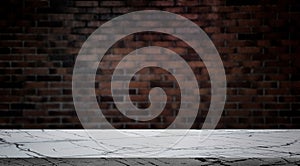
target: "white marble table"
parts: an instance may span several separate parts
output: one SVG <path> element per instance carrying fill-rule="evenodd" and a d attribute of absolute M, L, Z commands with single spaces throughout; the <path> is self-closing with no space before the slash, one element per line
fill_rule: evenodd
<path fill-rule="evenodd" d="M 119 157 L 123 158 L 130 157 L 157 158 L 284 158 L 295 159 L 300 158 L 300 130 L 191 130 L 186 134 L 179 130 L 168 131 L 163 134 L 157 135 L 152 135 L 158 130 L 121 130 L 129 135 L 125 136 L 113 130 L 0 130 L 0 158 L 7 158 L 30 158 L 34 157 L 45 158 L 93 158 L 106 157 L 104 158 Z M 146 138 L 154 141 L 148 142 L 140 141 Z M 163 146 L 175 140 L 170 146 Z"/>

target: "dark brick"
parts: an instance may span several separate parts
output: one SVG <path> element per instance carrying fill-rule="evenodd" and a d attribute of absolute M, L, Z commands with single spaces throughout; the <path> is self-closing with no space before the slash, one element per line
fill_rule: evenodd
<path fill-rule="evenodd" d="M 38 27 L 62 27 L 63 26 L 63 22 L 57 21 L 50 21 L 52 22 L 45 21 L 42 21 L 38 22 Z"/>
<path fill-rule="evenodd" d="M 263 38 L 263 34 L 259 33 L 256 33 L 252 34 L 238 34 L 238 39 L 241 40 L 261 40 Z"/>
<path fill-rule="evenodd" d="M 0 111 L 0 116 L 3 117 L 17 117 L 22 116 L 23 112 L 24 111 L 16 110 L 11 110 L 9 111 Z"/>
<path fill-rule="evenodd" d="M 150 0 L 126 0 L 126 5 L 129 6 L 148 6 L 150 2 Z"/>
<path fill-rule="evenodd" d="M 61 81 L 61 76 L 52 76 L 48 75 L 50 76 L 37 76 L 37 81 Z"/>
<path fill-rule="evenodd" d="M 74 58 L 68 55 L 62 55 L 52 54 L 54 55 L 49 55 L 49 59 L 52 61 L 66 61 Z"/>
<path fill-rule="evenodd" d="M 175 83 L 173 82 L 167 82 L 163 81 L 165 82 L 157 81 L 150 81 L 150 86 L 151 88 L 156 87 L 167 87 L 171 88 L 175 87 Z"/>
<path fill-rule="evenodd" d="M 9 54 L 11 51 L 11 49 L 7 47 L 5 48 L 0 48 L 0 54 Z"/>
<path fill-rule="evenodd" d="M 14 109 L 35 109 L 35 104 L 26 104 L 20 103 L 22 104 L 17 103 L 19 104 L 11 104 L 11 108 Z"/>
<path fill-rule="evenodd" d="M 226 5 L 231 6 L 240 6 L 253 5 L 257 5 L 259 4 L 259 0 L 241 0 L 243 1 L 239 0 L 226 0 Z"/>
<path fill-rule="evenodd" d="M 24 84 L 23 82 L 0 82 L 0 88 L 19 88 L 17 89 L 22 88 L 23 88 Z"/>

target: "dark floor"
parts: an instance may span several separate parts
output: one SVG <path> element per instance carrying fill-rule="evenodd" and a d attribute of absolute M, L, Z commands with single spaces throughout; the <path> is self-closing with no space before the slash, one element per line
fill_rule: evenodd
<path fill-rule="evenodd" d="M 0 165 L 60 165 L 66 166 L 83 165 L 87 166 L 90 165 L 111 165 L 115 166 L 148 165 L 159 166 L 170 165 L 174 166 L 181 165 L 226 165 L 241 165 L 245 166 L 250 165 L 283 165 L 300 165 L 300 158 L 175 158 L 177 159 L 169 158 L 132 158 L 128 159 L 112 158 L 108 159 L 104 158 L 96 159 L 92 158 L 86 159 L 72 159 L 50 158 L 19 158 L 15 159 L 0 159 Z"/>

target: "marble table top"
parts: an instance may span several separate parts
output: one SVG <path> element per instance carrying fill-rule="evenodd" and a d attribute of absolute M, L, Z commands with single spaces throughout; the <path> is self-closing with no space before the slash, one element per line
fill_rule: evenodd
<path fill-rule="evenodd" d="M 262 158 L 300 158 L 300 130 L 191 130 L 187 131 L 175 130 L 170 130 L 166 131 L 160 130 L 0 130 L 0 158 L 27 158 L 38 157 L 42 158 L 46 157 L 69 158 L 94 158 L 103 157 L 107 158 L 114 157 L 122 157 L 167 158 Z M 158 131 L 162 132 L 157 134 Z"/>

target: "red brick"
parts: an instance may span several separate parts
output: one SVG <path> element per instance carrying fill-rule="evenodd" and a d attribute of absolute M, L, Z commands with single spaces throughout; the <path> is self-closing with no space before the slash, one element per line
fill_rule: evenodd
<path fill-rule="evenodd" d="M 212 0 L 214 1 L 210 0 L 205 0 L 201 1 L 204 2 L 200 5 L 220 5 L 225 3 L 225 1 L 219 0 Z"/>
<path fill-rule="evenodd" d="M 151 1 L 150 4 L 152 6 L 173 6 L 174 4 L 173 0 L 157 0 L 155 1 Z"/>
<path fill-rule="evenodd" d="M 98 6 L 98 1 L 76 1 L 75 4 L 75 6 L 82 7 L 93 7 Z"/>
<path fill-rule="evenodd" d="M 120 0 L 119 1 L 111 0 L 104 0 L 100 2 L 100 6 L 103 7 L 109 7 L 124 6 L 125 4 L 125 2 Z"/>
<path fill-rule="evenodd" d="M 242 47 L 238 48 L 238 53 L 247 54 L 253 54 L 260 53 L 261 49 L 257 47 Z"/>

